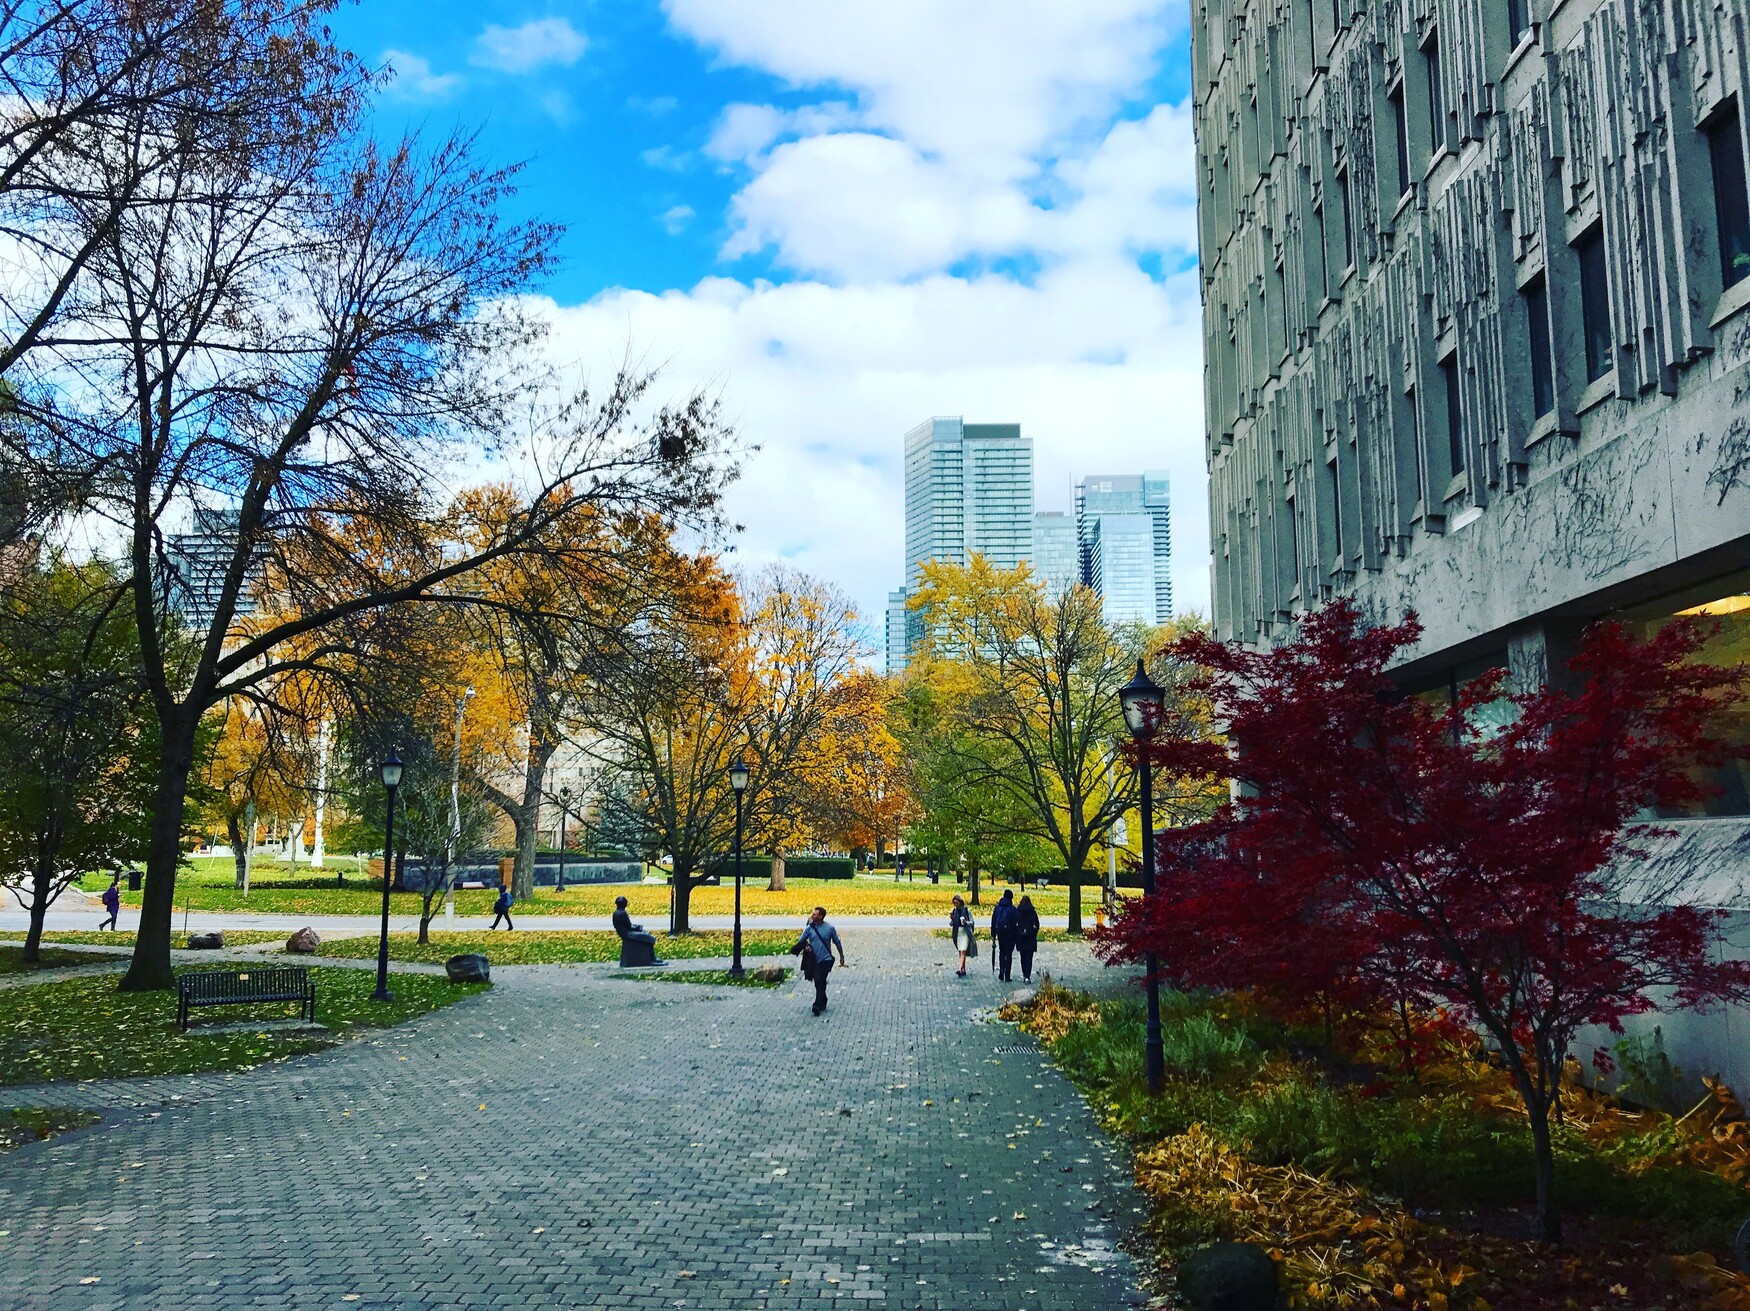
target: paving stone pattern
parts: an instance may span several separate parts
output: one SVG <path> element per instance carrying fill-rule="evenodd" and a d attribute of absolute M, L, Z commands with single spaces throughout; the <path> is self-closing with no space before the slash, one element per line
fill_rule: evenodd
<path fill-rule="evenodd" d="M 1091 1311 L 1139 1304 L 1129 1263 L 1114 1247 L 1138 1203 L 1079 1097 L 1038 1053 L 995 1054 L 1018 1038 L 987 1012 L 1008 991 L 986 972 L 954 980 L 946 944 L 916 931 L 849 936 L 850 969 L 834 972 L 828 1014 L 811 1017 L 808 984 L 741 990 L 627 981 L 599 968 L 501 968 L 496 989 L 373 1039 L 254 1072 L 3 1091 L 7 1104 L 84 1104 L 105 1108 L 102 1125 L 0 1157 L 2 1305 L 37 1309 L 505 1307 L 977 1309 Z M 1059 974 L 1091 972 L 1084 948 L 1050 945 L 1042 955 Z"/>

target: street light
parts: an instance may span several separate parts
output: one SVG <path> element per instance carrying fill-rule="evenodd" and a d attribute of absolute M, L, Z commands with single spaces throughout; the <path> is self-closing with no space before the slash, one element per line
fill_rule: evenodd
<path fill-rule="evenodd" d="M 1155 894 L 1155 867 L 1152 804 L 1152 765 L 1147 746 L 1159 727 L 1164 705 L 1164 689 L 1150 678 L 1140 657 L 1134 678 L 1119 691 L 1125 724 L 1137 744 L 1140 764 L 1140 816 L 1143 895 L 1146 901 Z M 1145 954 L 1147 1005 L 1145 1053 L 1148 1088 L 1153 1095 L 1164 1090 L 1164 1056 L 1160 1020 L 1158 968 L 1153 952 Z"/>
<path fill-rule="evenodd" d="M 403 772 L 403 766 L 395 749 L 391 748 L 389 756 L 382 762 L 381 775 L 387 794 L 387 815 L 385 829 L 385 857 L 376 989 L 372 1000 L 385 1002 L 393 999 L 387 985 L 389 952 L 388 939 L 390 888 L 394 874 L 394 852 L 393 833 L 396 799 Z"/>
<path fill-rule="evenodd" d="M 561 809 L 561 830 L 559 848 L 559 866 L 556 892 L 562 893 L 565 889 L 565 865 L 567 838 L 567 826 L 569 803 L 571 791 L 568 785 L 560 788 L 559 796 Z"/>
<path fill-rule="evenodd" d="M 732 965 L 728 975 L 733 978 L 742 978 L 745 972 L 742 961 L 741 901 L 743 872 L 742 859 L 743 824 L 743 803 L 750 776 L 749 768 L 738 755 L 728 768 L 729 780 L 735 796 L 736 811 L 735 822 L 735 890 Z"/>

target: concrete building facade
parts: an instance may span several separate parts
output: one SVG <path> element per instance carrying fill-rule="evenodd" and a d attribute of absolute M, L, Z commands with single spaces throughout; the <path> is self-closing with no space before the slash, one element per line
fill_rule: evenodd
<path fill-rule="evenodd" d="M 1215 626 L 1220 636 L 1268 644 L 1311 606 L 1351 594 L 1379 621 L 1416 610 L 1428 631 L 1399 672 L 1408 690 L 1437 693 L 1490 666 L 1507 666 L 1525 687 L 1559 676 L 1583 626 L 1605 615 L 1647 625 L 1702 607 L 1726 625 L 1713 659 L 1750 658 L 1750 196 L 1743 113 L 1750 82 L 1749 0 L 1192 0 Z M 1734 935 L 1750 935 L 1750 788 L 1735 770 L 1707 815 L 1677 819 L 1658 858 L 1688 862 L 1709 875 L 1702 899 L 1737 911 Z M 1744 1014 L 1718 1021 L 1662 1017 L 1672 1058 L 1684 1065 L 1682 1029 L 1693 1024 L 1694 1064 L 1750 1082 Z"/>

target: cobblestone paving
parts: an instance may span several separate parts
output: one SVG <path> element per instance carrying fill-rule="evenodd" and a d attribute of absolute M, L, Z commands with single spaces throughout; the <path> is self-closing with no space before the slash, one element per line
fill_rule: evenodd
<path fill-rule="evenodd" d="M 1136 1304 L 1129 1264 L 1114 1248 L 1137 1203 L 1078 1096 L 1038 1053 L 994 1050 L 1025 1041 L 980 1013 L 1008 992 L 985 972 L 954 980 L 945 943 L 918 932 L 847 935 L 851 968 L 834 972 L 828 1015 L 813 1019 L 799 979 L 776 990 L 730 990 L 614 979 L 608 969 L 501 969 L 498 988 L 376 1038 L 257 1072 L 0 1091 L 4 1104 L 78 1104 L 104 1107 L 104 1124 L 0 1157 L 3 1305 L 35 1309 L 505 1307 L 974 1309 L 1092 1311 Z M 1091 972 L 1084 948 L 1047 944 L 1041 959 L 1059 975 Z"/>

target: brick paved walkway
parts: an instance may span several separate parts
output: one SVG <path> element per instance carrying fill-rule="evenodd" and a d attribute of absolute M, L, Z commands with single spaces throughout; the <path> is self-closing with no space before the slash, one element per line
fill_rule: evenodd
<path fill-rule="evenodd" d="M 799 980 L 769 992 L 625 981 L 598 967 L 500 969 L 498 988 L 377 1038 L 249 1073 L 0 1091 L 0 1103 L 81 1103 L 106 1107 L 103 1125 L 0 1157 L 0 1250 L 11 1308 L 81 1309 L 491 1307 L 974 1309 L 1092 1311 L 1134 1304 L 1130 1267 L 1113 1246 L 1136 1203 L 1078 1096 L 1037 1053 L 996 1054 L 1016 1033 L 979 1015 L 1005 993 L 987 972 L 955 981 L 946 944 L 919 932 L 847 935 L 852 968 L 833 974 L 833 1007 L 816 1021 Z M 1084 948 L 1047 945 L 1041 957 L 1061 975 L 1090 971 Z"/>

